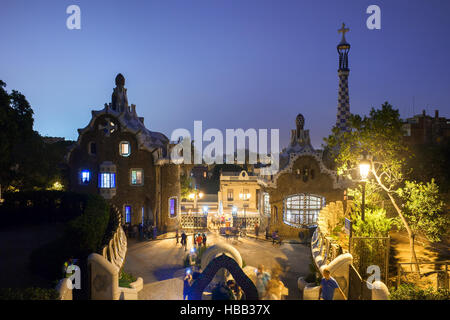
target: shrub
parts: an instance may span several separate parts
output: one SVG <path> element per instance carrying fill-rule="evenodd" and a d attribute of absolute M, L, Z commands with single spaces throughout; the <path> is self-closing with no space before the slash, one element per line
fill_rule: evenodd
<path fill-rule="evenodd" d="M 413 284 L 407 283 L 409 284 L 404 284 L 400 285 L 397 289 L 391 289 L 390 300 L 450 300 L 450 291 L 446 289 L 442 289 L 434 290 L 431 286 L 424 289 L 418 287 Z"/>
<path fill-rule="evenodd" d="M 119 276 L 119 285 L 120 287 L 131 288 L 130 284 L 136 281 L 137 279 L 130 273 L 128 273 L 122 270 Z"/>
<path fill-rule="evenodd" d="M 29 288 L 0 288 L 0 300 L 55 300 L 59 299 L 59 294 L 57 290 L 53 289 L 48 289 L 42 288 L 33 287 Z"/>
<path fill-rule="evenodd" d="M 108 204 L 100 196 L 94 195 L 83 195 L 84 201 L 77 204 L 79 212 L 77 217 L 68 223 L 62 237 L 41 247 L 34 250 L 30 257 L 30 263 L 31 271 L 51 281 L 58 279 L 64 276 L 62 267 L 64 262 L 72 257 L 84 260 L 91 252 L 99 252 L 103 244 L 106 230 L 108 226 L 110 213 Z"/>

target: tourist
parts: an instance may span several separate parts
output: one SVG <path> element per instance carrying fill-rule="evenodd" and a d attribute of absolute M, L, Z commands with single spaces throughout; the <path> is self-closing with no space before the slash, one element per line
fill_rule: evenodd
<path fill-rule="evenodd" d="M 267 284 L 271 277 L 270 277 L 269 273 L 268 273 L 264 271 L 264 267 L 261 263 L 257 268 L 256 273 L 256 286 L 258 293 L 259 298 L 265 297 Z"/>
<path fill-rule="evenodd" d="M 275 244 L 275 242 L 279 242 L 279 239 L 278 230 L 275 230 L 272 234 L 272 244 Z"/>
<path fill-rule="evenodd" d="M 203 240 L 201 233 L 200 235 L 199 233 L 196 239 L 197 244 L 198 248 L 200 248 L 202 244 Z"/>
<path fill-rule="evenodd" d="M 346 297 L 344 293 L 339 286 L 336 280 L 332 277 L 331 277 L 329 269 L 325 268 L 323 271 L 323 277 L 320 283 L 319 296 L 319 301 L 322 297 L 323 300 L 333 300 L 334 294 L 335 289 L 338 289 L 344 298 L 345 299 Z"/>
<path fill-rule="evenodd" d="M 206 244 L 207 238 L 205 233 L 203 233 L 202 236 L 202 242 L 204 247 L 206 247 Z"/>
<path fill-rule="evenodd" d="M 154 226 L 153 231 L 153 239 L 156 239 L 157 237 L 157 228 L 158 227 Z"/>
<path fill-rule="evenodd" d="M 231 289 L 223 282 L 219 282 L 212 291 L 212 300 L 233 300 L 234 296 L 234 295 Z"/>
<path fill-rule="evenodd" d="M 182 231 L 181 238 L 181 245 L 184 246 L 186 252 L 187 248 L 187 236 L 184 231 Z"/>
<path fill-rule="evenodd" d="M 190 291 L 193 281 L 190 269 L 187 269 L 186 274 L 183 281 L 183 300 L 188 300 L 189 298 Z"/>
<path fill-rule="evenodd" d="M 178 245 L 179 241 L 179 233 L 177 228 L 176 230 L 175 236 L 176 238 L 176 245 Z"/>
<path fill-rule="evenodd" d="M 270 298 L 267 300 L 282 300 L 284 296 L 288 295 L 288 290 L 284 284 L 280 279 L 280 273 L 281 273 L 279 268 L 275 268 L 273 269 L 272 270 L 272 274 L 271 279 L 268 284 L 267 287 L 268 288 L 266 293 Z"/>
<path fill-rule="evenodd" d="M 266 234 L 265 235 L 267 241 L 269 238 L 270 231 L 269 230 L 269 226 L 267 226 L 266 229 Z"/>
<path fill-rule="evenodd" d="M 259 227 L 258 223 L 255 223 L 255 228 L 254 226 L 255 230 L 255 236 L 258 237 L 259 233 Z"/>
<path fill-rule="evenodd" d="M 143 225 L 141 222 L 138 226 L 139 240 L 142 241 L 143 239 Z"/>
<path fill-rule="evenodd" d="M 230 280 L 228 281 L 227 282 L 227 286 L 232 290 L 233 294 L 233 300 L 245 300 L 245 295 L 242 289 L 238 286 L 234 280 Z"/>

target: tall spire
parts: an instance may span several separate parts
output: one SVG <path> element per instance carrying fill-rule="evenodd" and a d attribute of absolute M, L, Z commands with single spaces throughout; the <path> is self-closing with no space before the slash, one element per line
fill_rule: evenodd
<path fill-rule="evenodd" d="M 338 33 L 342 33 L 342 37 L 341 42 L 337 45 L 337 49 L 339 56 L 339 67 L 338 71 L 339 81 L 338 104 L 337 116 L 336 125 L 341 131 L 348 131 L 348 127 L 347 124 L 350 114 L 349 96 L 348 81 L 349 70 L 348 63 L 348 53 L 350 49 L 350 44 L 346 41 L 345 37 L 345 33 L 349 32 L 350 28 L 345 28 L 345 24 L 343 22 L 341 29 L 338 30 Z"/>

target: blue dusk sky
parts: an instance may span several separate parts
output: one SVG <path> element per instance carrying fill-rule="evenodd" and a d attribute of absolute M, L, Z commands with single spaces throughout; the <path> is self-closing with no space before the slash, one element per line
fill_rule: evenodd
<path fill-rule="evenodd" d="M 336 120 L 338 84 L 338 55 L 336 49 L 340 36 L 337 31 L 344 21 L 350 30 L 346 37 L 351 46 L 349 57 L 350 74 L 349 79 L 351 112 L 366 115 L 372 106 L 378 107 L 387 100 L 400 110 L 403 118 L 426 111 L 432 115 L 437 108 L 442 116 L 450 117 L 450 1 L 426 0 L 353 1 L 273 0 L 154 0 L 143 1 L 63 0 L 1 0 L 0 17 L 2 44 L 0 51 L 0 79 L 7 83 L 7 90 L 17 89 L 26 96 L 35 111 L 35 130 L 45 135 L 77 139 L 77 128 L 86 127 L 91 117 L 91 110 L 101 109 L 111 98 L 116 74 L 120 72 L 125 76 L 129 103 L 136 104 L 138 114 L 145 117 L 145 124 L 150 130 L 164 132 L 168 137 L 175 128 L 185 128 L 193 132 L 193 120 L 203 120 L 203 128 L 269 128 L 280 128 L 280 145 L 287 146 L 297 113 L 302 113 L 306 119 L 305 128 L 310 130 L 313 146 L 320 147 L 323 137 L 328 135 Z M 371 3 L 381 7 L 381 30 L 369 30 L 366 26 L 366 9 Z M 81 8 L 81 30 L 70 30 L 66 27 L 67 7 L 74 4 Z"/>

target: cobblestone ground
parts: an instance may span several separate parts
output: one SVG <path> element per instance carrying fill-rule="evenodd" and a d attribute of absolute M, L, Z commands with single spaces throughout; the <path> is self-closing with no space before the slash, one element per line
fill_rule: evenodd
<path fill-rule="evenodd" d="M 176 245 L 175 239 L 170 239 L 139 242 L 130 238 L 128 245 L 128 251 L 125 264 L 125 270 L 143 278 L 145 285 L 141 298 L 157 298 L 158 294 L 154 292 L 151 294 L 145 292 L 147 287 L 157 291 L 160 287 L 162 290 L 167 290 L 167 285 L 163 285 L 164 283 L 157 284 L 156 282 L 174 278 L 182 278 L 184 274 L 183 260 L 186 254 L 180 244 Z M 248 237 L 237 240 L 228 240 L 228 243 L 237 248 L 247 266 L 256 266 L 262 263 L 268 270 L 279 266 L 284 272 L 281 279 L 289 290 L 289 295 L 285 298 L 295 300 L 300 298 L 300 294 L 297 288 L 297 280 L 299 276 L 305 276 L 309 273 L 310 254 L 310 250 L 308 246 L 301 244 L 286 243 L 279 246 L 273 246 L 271 242 L 263 240 Z M 225 238 L 214 232 L 208 232 L 207 237 L 208 241 L 207 245 L 212 245 L 216 243 L 227 241 Z M 188 249 L 193 246 L 192 235 L 188 236 Z M 170 296 L 171 298 L 176 299 L 181 298 L 181 292 Z M 163 296 L 167 297 L 167 293 Z"/>

